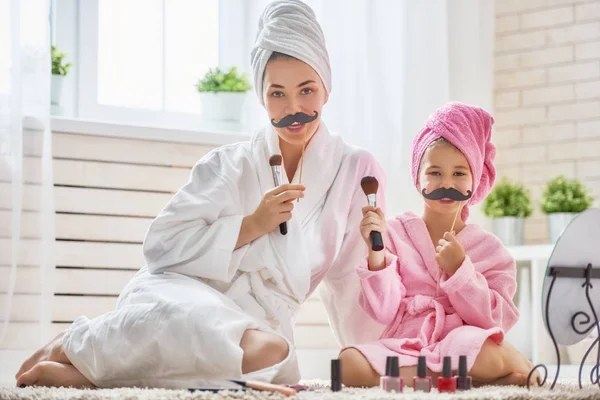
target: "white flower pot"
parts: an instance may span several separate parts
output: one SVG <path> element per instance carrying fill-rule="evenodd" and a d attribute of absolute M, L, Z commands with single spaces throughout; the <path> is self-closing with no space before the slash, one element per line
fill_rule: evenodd
<path fill-rule="evenodd" d="M 524 218 L 520 217 L 502 217 L 492 219 L 492 231 L 500 240 L 505 246 L 519 246 L 524 244 Z"/>
<path fill-rule="evenodd" d="M 558 239 L 565 229 L 570 223 L 573 218 L 578 214 L 576 213 L 552 213 L 548 215 L 549 237 L 551 243 L 556 243 Z"/>
<path fill-rule="evenodd" d="M 51 105 L 60 105 L 60 103 L 65 76 L 57 75 L 53 74 L 51 78 Z"/>
<path fill-rule="evenodd" d="M 244 105 L 246 98 L 246 93 L 232 92 L 220 92 L 216 93 L 212 92 L 200 92 L 203 119 L 210 121 L 222 121 L 237 122 L 241 121 Z"/>
<path fill-rule="evenodd" d="M 61 104 L 62 89 L 64 84 L 65 76 L 57 75 L 52 74 L 51 79 L 51 113 L 54 115 L 64 115 L 64 110 Z"/>

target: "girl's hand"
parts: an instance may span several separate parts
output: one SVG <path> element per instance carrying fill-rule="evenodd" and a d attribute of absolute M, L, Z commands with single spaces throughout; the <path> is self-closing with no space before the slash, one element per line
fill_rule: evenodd
<path fill-rule="evenodd" d="M 367 206 L 362 208 L 363 218 L 360 225 L 360 229 L 361 235 L 366 244 L 371 248 L 371 242 L 370 235 L 371 231 L 376 231 L 381 233 L 383 238 L 386 229 L 385 224 L 385 217 L 382 211 L 378 208 Z"/>
<path fill-rule="evenodd" d="M 446 232 L 436 248 L 436 259 L 441 269 L 451 276 L 457 271 L 464 261 L 465 257 L 465 251 L 462 245 L 453 233 Z"/>
<path fill-rule="evenodd" d="M 384 246 L 385 248 L 385 236 L 386 228 L 385 217 L 382 211 L 378 208 L 367 206 L 362 209 L 363 214 L 363 218 L 360 225 L 361 236 L 369 248 L 368 265 L 369 270 L 376 271 L 385 268 L 386 262 L 385 255 L 385 251 L 373 251 L 370 236 L 370 232 L 375 231 L 380 232 L 382 236 Z"/>

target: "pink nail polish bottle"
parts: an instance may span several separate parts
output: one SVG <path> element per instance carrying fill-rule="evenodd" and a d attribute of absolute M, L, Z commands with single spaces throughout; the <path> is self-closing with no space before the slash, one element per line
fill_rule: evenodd
<path fill-rule="evenodd" d="M 403 392 L 403 379 L 400 375 L 399 370 L 399 361 L 397 356 L 388 356 L 386 360 L 386 375 L 380 378 L 380 388 L 388 392 Z"/>
<path fill-rule="evenodd" d="M 415 391 L 419 391 L 430 392 L 432 387 L 432 378 L 427 375 L 426 356 L 419 356 L 418 360 L 417 371 L 417 375 L 413 379 L 413 387 Z"/>

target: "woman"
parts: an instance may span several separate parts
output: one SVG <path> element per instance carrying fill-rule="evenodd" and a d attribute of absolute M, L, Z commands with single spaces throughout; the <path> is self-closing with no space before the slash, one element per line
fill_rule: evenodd
<path fill-rule="evenodd" d="M 17 374 L 17 385 L 88 386 L 110 387 L 125 386 L 184 388 L 240 377 L 278 383 L 295 384 L 300 378 L 294 350 L 292 332 L 294 315 L 322 280 L 326 285 L 323 300 L 341 344 L 358 343 L 376 339 L 383 328 L 357 308 L 358 281 L 353 268 L 367 255 L 356 227 L 366 200 L 359 184 L 362 177 L 369 174 L 385 182 L 379 166 L 368 152 L 345 144 L 339 138 L 330 134 L 320 118 L 331 88 L 331 72 L 323 34 L 312 10 L 299 0 L 285 0 L 269 4 L 261 17 L 252 59 L 255 89 L 274 126 L 257 131 L 250 141 L 217 148 L 197 163 L 187 184 L 183 186 L 150 226 L 143 248 L 147 264 L 122 291 L 115 310 L 92 320 L 80 316 L 71 327 L 27 360 Z M 279 153 L 283 159 L 283 184 L 275 188 L 268 159 Z M 287 222 L 288 235 L 280 234 L 279 224 Z M 301 186 L 299 165 L 305 142 Z"/>

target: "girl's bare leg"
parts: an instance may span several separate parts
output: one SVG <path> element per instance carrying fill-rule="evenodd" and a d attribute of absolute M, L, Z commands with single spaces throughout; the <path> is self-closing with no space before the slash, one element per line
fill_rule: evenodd
<path fill-rule="evenodd" d="M 499 345 L 488 339 L 484 344 L 469 373 L 473 380 L 474 386 L 493 385 L 525 385 L 527 377 L 532 367 L 531 363 L 511 345 L 505 342 Z M 378 386 L 380 381 L 380 375 L 373 369 L 371 365 L 361 352 L 352 347 L 343 351 L 340 356 L 342 367 L 342 382 L 345 386 L 354 387 L 371 387 Z M 413 386 L 413 378 L 416 374 L 416 366 L 400 367 L 400 374 L 403 378 L 406 386 Z M 441 374 L 428 370 L 428 375 L 432 377 L 433 386 L 437 386 L 437 379 Z M 539 375 L 539 373 L 532 377 L 532 384 Z"/>

